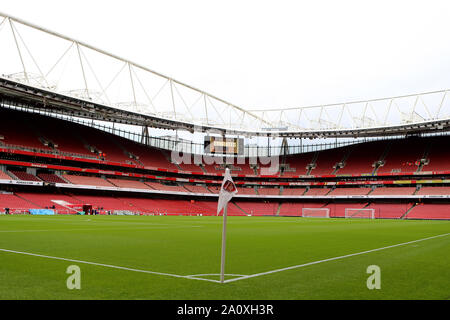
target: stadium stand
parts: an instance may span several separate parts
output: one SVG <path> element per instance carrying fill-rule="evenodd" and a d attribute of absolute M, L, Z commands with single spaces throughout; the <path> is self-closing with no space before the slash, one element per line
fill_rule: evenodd
<path fill-rule="evenodd" d="M 212 185 L 208 185 L 207 188 L 211 193 L 218 194 L 220 191 L 220 186 Z"/>
<path fill-rule="evenodd" d="M 28 181 L 35 181 L 37 182 L 42 181 L 39 178 L 32 174 L 28 173 L 24 171 L 12 170 L 8 171 L 15 177 L 19 180 Z"/>
<path fill-rule="evenodd" d="M 184 185 L 184 188 L 188 190 L 187 191 L 194 193 L 210 193 L 204 186 L 192 185 Z"/>
<path fill-rule="evenodd" d="M 278 215 L 283 216 L 302 216 L 302 209 L 305 208 L 319 208 L 324 207 L 324 204 L 320 203 L 306 202 L 299 203 L 289 202 L 285 202 L 280 205 L 280 206 Z"/>
<path fill-rule="evenodd" d="M 237 187 L 238 193 L 238 194 L 247 195 L 256 195 L 256 193 L 254 187 L 242 188 L 244 187 Z M 218 193 L 218 190 L 217 191 Z"/>
<path fill-rule="evenodd" d="M 423 166 L 422 171 L 450 171 L 450 166 L 448 144 L 448 139 L 444 139 L 441 137 L 434 137 L 427 139 L 428 151 L 424 157 L 429 163 Z"/>
<path fill-rule="evenodd" d="M 4 208 L 19 209 L 32 209 L 37 207 L 33 204 L 13 194 L 1 194 L 0 192 L 0 201 L 1 205 L 0 206 L 0 210 L 3 210 Z"/>
<path fill-rule="evenodd" d="M 140 181 L 135 180 L 123 179 L 119 179 L 109 178 L 106 180 L 112 184 L 113 185 L 122 188 L 127 188 L 146 189 L 152 189 L 151 187 L 144 183 Z"/>
<path fill-rule="evenodd" d="M 70 204 L 80 204 L 80 201 L 72 197 L 67 195 L 55 194 L 33 193 L 27 192 L 29 193 L 17 193 L 16 195 L 25 200 L 29 202 L 33 208 L 52 208 L 53 206 L 57 209 L 62 210 L 60 209 L 66 210 L 56 202 L 53 201 L 57 200 L 64 201 Z"/>
<path fill-rule="evenodd" d="M 332 189 L 326 188 L 322 188 L 314 187 L 316 188 L 311 188 L 303 195 L 312 196 L 324 196 L 328 194 L 331 190 Z"/>
<path fill-rule="evenodd" d="M 394 219 L 398 219 L 404 216 L 412 206 L 412 204 L 385 203 L 372 203 L 366 208 L 371 208 L 375 209 L 375 218 Z"/>
<path fill-rule="evenodd" d="M 42 208 L 54 206 L 63 210 L 52 202 L 54 196 L 61 200 L 76 204 L 90 204 L 106 210 L 120 210 L 144 213 L 191 214 L 215 214 L 217 201 L 196 194 L 193 198 L 189 194 L 219 193 L 221 178 L 225 166 L 221 164 L 197 164 L 174 163 L 170 162 L 170 151 L 153 148 L 115 135 L 67 121 L 29 113 L 0 108 L 0 116 L 9 120 L 0 129 L 1 166 L 0 178 L 3 182 L 0 189 L 14 192 L 0 195 L 0 208 L 6 204 L 20 208 Z M 338 148 L 293 155 L 280 155 L 282 176 L 265 177 L 261 173 L 265 165 L 251 166 L 248 157 L 243 164 L 235 163 L 228 165 L 239 183 L 238 194 L 245 196 L 246 200 L 235 198 L 229 209 L 229 215 L 298 215 L 305 206 L 329 208 L 331 217 L 344 217 L 346 208 L 374 208 L 378 218 L 435 219 L 450 218 L 450 212 L 445 213 L 449 202 L 415 205 L 415 200 L 422 196 L 450 196 L 450 187 L 445 185 L 450 173 L 448 136 L 435 136 L 382 140 L 356 144 Z M 36 189 L 36 194 L 29 191 L 23 181 L 31 181 L 63 184 L 73 195 L 47 194 L 45 189 Z M 156 190 L 160 191 L 157 198 L 147 199 L 144 195 L 131 197 L 126 191 L 106 195 L 95 190 L 107 187 L 143 189 L 142 193 Z M 303 195 L 321 197 L 314 202 L 298 203 L 284 199 L 277 201 L 264 202 L 264 196 L 294 196 L 301 201 Z M 340 196 L 352 196 L 352 203 L 339 203 Z M 406 202 L 398 199 L 404 196 L 418 196 Z M 179 195 L 165 196 L 166 192 L 183 193 Z M 90 187 L 79 187 L 80 196 L 73 185 Z M 398 201 L 388 200 L 389 196 L 395 196 Z M 23 126 L 25 116 L 29 125 Z M 33 151 L 31 155 L 20 151 Z M 357 196 L 368 196 L 364 200 Z M 15 130 L 19 126 L 25 130 Z"/>
<path fill-rule="evenodd" d="M 303 195 L 305 193 L 306 189 L 307 188 L 285 188 L 287 187 L 283 188 L 282 195 L 288 196 Z"/>
<path fill-rule="evenodd" d="M 338 203 L 334 204 L 329 204 L 325 207 L 330 209 L 330 216 L 333 217 L 337 217 L 342 218 L 346 217 L 345 210 L 348 209 L 358 210 L 359 209 L 363 209 L 367 208 L 367 203 Z"/>
<path fill-rule="evenodd" d="M 13 180 L 13 178 L 9 175 L 6 173 L 0 170 L 0 180 Z"/>
<path fill-rule="evenodd" d="M 349 151 L 349 148 L 338 148 L 331 150 L 325 150 L 317 153 L 317 157 L 314 168 L 311 172 L 311 174 L 316 176 L 321 175 L 330 175 L 335 173 L 336 169 L 336 165 L 341 162 L 345 158 Z"/>
<path fill-rule="evenodd" d="M 146 182 L 144 183 L 156 190 L 164 191 L 183 192 L 187 192 L 187 190 L 182 187 L 183 186 L 173 185 L 168 185 L 157 182 Z"/>
<path fill-rule="evenodd" d="M 373 189 L 369 188 L 345 188 L 339 187 L 330 192 L 329 195 L 335 196 L 344 195 L 366 195 Z"/>
<path fill-rule="evenodd" d="M 54 174 L 44 173 L 40 173 L 36 175 L 42 180 L 46 182 L 53 183 L 69 183 L 60 177 Z"/>
<path fill-rule="evenodd" d="M 416 191 L 416 187 L 378 187 L 371 193 L 372 197 L 374 195 L 411 195 Z"/>
<path fill-rule="evenodd" d="M 81 176 L 71 175 L 65 174 L 67 175 L 63 175 L 63 178 L 73 184 L 82 185 L 98 186 L 109 187 L 113 187 L 113 185 L 103 178 L 91 176 Z"/>
<path fill-rule="evenodd" d="M 423 187 L 415 194 L 420 195 L 450 195 L 450 187 Z"/>
<path fill-rule="evenodd" d="M 258 194 L 261 195 L 280 195 L 280 189 L 278 188 L 267 188 L 261 187 L 257 189 Z"/>
<path fill-rule="evenodd" d="M 373 163 L 379 161 L 386 147 L 386 142 L 381 142 L 372 142 L 345 147 L 346 148 L 350 149 L 348 157 L 345 161 L 343 167 L 338 170 L 337 175 L 371 175 L 374 171 Z"/>
<path fill-rule="evenodd" d="M 285 168 L 283 173 L 283 177 L 284 176 L 307 175 L 308 171 L 307 166 L 313 163 L 315 152 L 311 152 L 301 155 L 291 155 L 285 156 L 284 160 L 282 160 L 282 164 Z"/>
<path fill-rule="evenodd" d="M 412 208 L 412 210 L 407 214 L 406 219 L 450 219 L 449 208 L 449 204 L 421 204 Z"/>
<path fill-rule="evenodd" d="M 262 202 L 252 202 L 234 201 L 234 204 L 244 212 L 245 214 L 254 216 L 263 215 L 276 215 L 278 207 L 278 202 L 270 202 L 266 201 Z"/>
<path fill-rule="evenodd" d="M 387 146 L 387 155 L 384 160 L 384 165 L 379 168 L 377 174 L 389 173 L 412 172 L 416 172 L 418 168 L 417 162 L 423 155 L 426 149 L 425 141 L 423 139 L 415 138 L 409 138 L 410 141 L 407 142 L 403 141 L 394 141 Z M 414 147 L 410 148 L 412 144 Z"/>

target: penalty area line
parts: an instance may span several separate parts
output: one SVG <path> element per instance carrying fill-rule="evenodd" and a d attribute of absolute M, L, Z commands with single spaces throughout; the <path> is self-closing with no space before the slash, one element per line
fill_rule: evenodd
<path fill-rule="evenodd" d="M 446 236 L 450 235 L 450 233 L 445 233 L 447 234 L 443 234 L 415 240 L 397 244 L 369 250 L 364 251 L 331 258 L 316 261 L 298 265 L 288 267 L 264 272 L 250 275 L 232 279 L 226 280 L 225 279 L 224 283 L 228 283 L 266 275 L 281 272 L 313 265 L 336 260 L 344 259 L 350 257 L 361 255 L 374 252 L 392 248 L 406 245 L 419 242 Z"/>
<path fill-rule="evenodd" d="M 45 255 L 32 253 L 28 252 L 24 252 L 0 248 L 0 252 L 19 254 L 50 259 L 70 262 L 84 264 L 110 268 L 128 271 L 157 275 L 164 276 L 194 280 L 213 282 L 220 283 L 220 281 L 190 276 L 186 276 L 174 274 L 159 272 L 152 271 L 139 269 L 125 267 L 112 265 L 94 262 L 65 258 Z"/>

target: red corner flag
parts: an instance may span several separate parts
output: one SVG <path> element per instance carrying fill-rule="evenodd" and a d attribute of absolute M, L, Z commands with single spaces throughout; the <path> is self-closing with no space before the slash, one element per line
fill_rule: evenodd
<path fill-rule="evenodd" d="M 221 188 L 219 195 L 217 213 L 218 216 L 221 211 L 225 207 L 235 194 L 237 194 L 237 189 L 233 181 L 231 176 L 230 171 L 227 167 L 226 169 L 224 179 L 222 183 Z"/>

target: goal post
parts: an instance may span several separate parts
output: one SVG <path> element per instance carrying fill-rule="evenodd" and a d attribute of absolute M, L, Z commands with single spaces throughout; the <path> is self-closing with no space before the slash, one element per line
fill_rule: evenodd
<path fill-rule="evenodd" d="M 330 212 L 329 208 L 302 208 L 302 217 L 306 217 L 323 218 L 329 218 L 330 216 Z"/>
<path fill-rule="evenodd" d="M 345 211 L 345 218 L 358 218 L 375 219 L 375 209 L 371 208 L 346 208 Z"/>

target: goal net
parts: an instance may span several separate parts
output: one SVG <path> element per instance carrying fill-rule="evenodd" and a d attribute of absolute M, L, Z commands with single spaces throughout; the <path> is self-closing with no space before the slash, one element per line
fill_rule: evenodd
<path fill-rule="evenodd" d="M 325 218 L 329 218 L 329 208 L 302 208 L 302 217 L 310 217 Z"/>
<path fill-rule="evenodd" d="M 375 209 L 371 208 L 358 209 L 354 208 L 346 208 L 345 211 L 345 218 L 358 218 L 375 219 Z"/>

